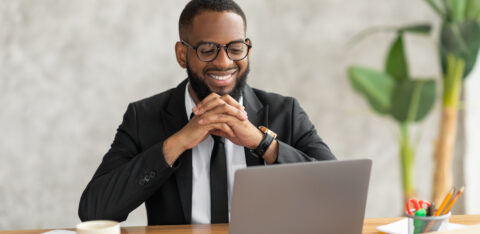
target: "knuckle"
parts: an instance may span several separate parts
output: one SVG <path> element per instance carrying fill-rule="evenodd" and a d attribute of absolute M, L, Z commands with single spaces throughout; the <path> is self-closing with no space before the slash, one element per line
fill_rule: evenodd
<path fill-rule="evenodd" d="M 207 96 L 212 97 L 219 97 L 219 95 L 217 93 L 213 92 L 209 95 Z"/>
<path fill-rule="evenodd" d="M 228 114 L 232 115 L 236 115 L 239 114 L 239 111 L 235 108 L 231 106 L 229 106 L 228 110 Z"/>
<path fill-rule="evenodd" d="M 230 95 L 227 94 L 221 97 L 223 98 L 221 99 L 226 100 L 231 100 L 232 99 Z"/>

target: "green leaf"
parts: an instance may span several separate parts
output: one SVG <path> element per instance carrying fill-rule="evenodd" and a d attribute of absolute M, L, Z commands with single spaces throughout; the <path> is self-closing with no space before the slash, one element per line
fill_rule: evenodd
<path fill-rule="evenodd" d="M 406 33 L 404 32 L 411 33 L 422 34 L 427 35 L 431 32 L 431 28 L 432 28 L 430 24 L 419 24 L 415 25 L 411 25 L 399 28 L 398 31 L 400 33 Z"/>
<path fill-rule="evenodd" d="M 389 114 L 391 107 L 391 99 L 395 84 L 396 83 L 394 78 L 387 74 L 368 68 L 356 66 L 351 66 L 348 70 L 350 81 L 354 89 L 367 99 L 372 109 L 381 114 Z"/>
<path fill-rule="evenodd" d="M 440 4 L 438 4 L 438 1 L 434 0 L 426 0 L 426 1 L 431 7 L 441 18 L 445 20 L 447 17 L 445 8 Z"/>
<path fill-rule="evenodd" d="M 405 54 L 403 40 L 403 34 L 400 33 L 397 38 L 393 43 L 388 54 L 385 67 L 386 73 L 392 76 L 399 82 L 408 79 L 408 67 Z"/>
<path fill-rule="evenodd" d="M 416 122 L 422 120 L 429 112 L 432 108 L 435 100 L 436 90 L 435 82 L 433 79 L 429 80 L 420 80 L 407 80 L 396 86 L 393 96 L 392 101 L 392 114 L 394 118 L 400 122 Z"/>
<path fill-rule="evenodd" d="M 442 0 L 440 1 L 442 5 L 445 10 L 445 20 L 443 21 L 450 22 L 452 21 L 452 11 L 449 3 L 447 1 L 449 0 Z"/>
<path fill-rule="evenodd" d="M 430 24 L 428 24 L 422 23 L 424 24 L 420 24 L 410 25 L 402 27 L 384 26 L 368 28 L 369 29 L 364 30 L 357 34 L 347 43 L 352 45 L 357 43 L 367 37 L 377 33 L 386 33 L 390 32 L 405 33 L 410 33 L 424 35 L 424 36 L 429 34 L 432 28 Z"/>
<path fill-rule="evenodd" d="M 480 21 L 480 1 L 478 0 L 465 0 L 467 1 L 466 12 L 466 19 L 470 19 Z"/>
<path fill-rule="evenodd" d="M 465 70 L 463 75 L 464 79 L 470 72 L 475 64 L 480 46 L 480 22 L 472 20 L 467 20 L 462 23 L 447 24 L 443 24 L 440 37 L 440 51 L 442 62 L 442 67 L 444 75 L 446 71 L 447 54 L 452 54 L 456 57 L 463 59 L 465 62 Z"/>
<path fill-rule="evenodd" d="M 460 22 L 464 21 L 466 13 L 467 0 L 449 0 L 448 4 L 449 4 L 451 11 L 451 15 L 453 22 Z"/>

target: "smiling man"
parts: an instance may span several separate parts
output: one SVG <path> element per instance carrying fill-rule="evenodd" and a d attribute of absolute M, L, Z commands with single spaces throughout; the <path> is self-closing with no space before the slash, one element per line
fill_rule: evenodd
<path fill-rule="evenodd" d="M 81 197 L 79 208 L 79 215 L 82 221 L 96 219 L 125 220 L 130 212 L 142 204 L 146 205 L 149 225 L 203 223 L 228 223 L 235 170 L 249 166 L 336 159 L 320 138 L 308 117 L 295 99 L 251 88 L 246 83 L 249 70 L 249 58 L 252 51 L 252 41 L 246 37 L 246 18 L 240 7 L 233 0 L 192 0 L 185 7 L 180 17 L 179 24 L 180 39 L 175 45 L 176 58 L 179 65 L 187 70 L 188 78 L 174 88 L 151 97 L 130 104 L 118 129 L 111 147 Z"/>

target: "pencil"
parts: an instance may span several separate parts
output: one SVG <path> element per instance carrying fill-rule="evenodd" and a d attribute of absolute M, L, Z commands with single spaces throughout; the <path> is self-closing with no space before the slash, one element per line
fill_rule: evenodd
<path fill-rule="evenodd" d="M 442 212 L 452 196 L 455 190 L 453 187 L 445 197 L 441 204 L 435 213 L 434 216 L 438 216 L 441 215 Z"/>
<path fill-rule="evenodd" d="M 450 202 L 449 204 L 442 213 L 442 215 L 447 214 L 449 212 L 453 205 L 457 200 L 462 193 L 463 193 L 464 188 L 462 185 L 462 189 L 461 187 L 457 192 L 455 196 Z"/>
<path fill-rule="evenodd" d="M 436 211 L 435 210 L 434 216 L 438 216 L 440 215 L 447 204 L 455 191 L 455 188 L 452 188 L 447 194 L 439 207 Z M 433 221 L 430 221 L 426 228 L 422 231 L 426 232 L 430 231 L 431 228 L 434 223 Z"/>

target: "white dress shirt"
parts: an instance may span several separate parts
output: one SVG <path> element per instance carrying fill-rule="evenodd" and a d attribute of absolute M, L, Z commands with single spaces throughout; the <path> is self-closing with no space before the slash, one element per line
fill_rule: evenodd
<path fill-rule="evenodd" d="M 209 136 L 207 138 L 192 149 L 192 213 L 191 215 L 193 224 L 207 224 L 211 223 L 210 176 L 210 160 L 214 142 L 213 137 Z M 228 201 L 229 219 L 230 217 L 230 212 L 234 178 L 235 171 L 242 168 L 246 168 L 246 162 L 244 148 L 245 147 L 236 145 L 227 139 L 225 139 L 225 146 L 227 169 Z M 185 106 L 188 119 L 189 119 L 193 109 L 196 105 L 188 90 L 189 84 L 187 84 L 185 92 Z M 243 99 L 241 96 L 239 103 L 243 106 Z"/>

